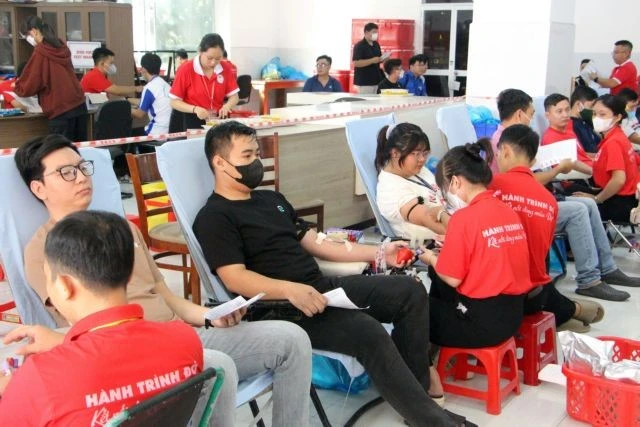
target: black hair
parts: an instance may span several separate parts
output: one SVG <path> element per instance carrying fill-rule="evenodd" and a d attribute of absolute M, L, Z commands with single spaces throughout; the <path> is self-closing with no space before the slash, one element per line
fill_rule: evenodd
<path fill-rule="evenodd" d="M 633 48 L 633 44 L 630 41 L 626 40 L 620 40 L 614 43 L 615 46 L 622 46 L 628 48 L 630 52 Z"/>
<path fill-rule="evenodd" d="M 536 157 L 539 145 L 539 135 L 528 126 L 521 124 L 516 124 L 505 128 L 499 139 L 498 146 L 499 148 L 502 144 L 506 144 L 512 147 L 516 152 L 525 154 L 530 161 Z"/>
<path fill-rule="evenodd" d="M 59 48 L 63 46 L 63 44 L 59 39 L 50 25 L 45 22 L 38 16 L 32 15 L 27 18 L 22 24 L 22 32 L 26 34 L 26 33 L 35 28 L 41 32 L 43 36 L 43 41 L 52 46 L 56 48 Z"/>
<path fill-rule="evenodd" d="M 368 22 L 364 27 L 364 32 L 369 32 L 375 29 L 377 30 L 378 29 L 378 25 L 372 22 Z"/>
<path fill-rule="evenodd" d="M 31 182 L 35 180 L 42 180 L 44 171 L 44 167 L 42 160 L 51 153 L 64 148 L 70 148 L 79 154 L 78 148 L 69 139 L 62 135 L 58 134 L 51 134 L 34 138 L 19 147 L 15 154 L 14 160 L 21 176 L 27 187 L 30 187 Z"/>
<path fill-rule="evenodd" d="M 609 94 L 605 94 L 597 98 L 594 104 L 600 102 L 606 107 L 611 110 L 614 116 L 621 115 L 622 118 L 626 117 L 626 102 L 623 98 Z"/>
<path fill-rule="evenodd" d="M 154 53 L 147 53 L 142 56 L 140 64 L 146 71 L 152 75 L 158 75 L 160 71 L 162 61 L 158 55 Z"/>
<path fill-rule="evenodd" d="M 24 69 L 27 63 L 28 62 L 24 61 L 17 66 L 16 73 L 16 77 L 18 77 L 19 78 L 21 76 Z"/>
<path fill-rule="evenodd" d="M 629 88 L 623 88 L 617 95 L 625 100 L 625 102 L 629 102 L 638 100 L 638 94 L 633 90 Z"/>
<path fill-rule="evenodd" d="M 230 150 L 232 143 L 232 137 L 237 135 L 256 137 L 256 130 L 237 121 L 232 120 L 213 127 L 208 131 L 205 137 L 205 155 L 210 166 L 213 170 L 212 162 L 213 157 L 217 154 L 222 156 L 226 156 Z"/>
<path fill-rule="evenodd" d="M 559 103 L 566 100 L 568 103 L 569 99 L 566 96 L 561 94 L 555 93 L 553 93 L 545 98 L 544 103 L 544 107 L 546 112 L 547 111 L 552 107 L 556 106 Z"/>
<path fill-rule="evenodd" d="M 415 64 L 416 62 L 420 62 L 424 63 L 428 65 L 428 58 L 426 55 L 422 54 L 416 54 L 410 58 L 408 62 L 410 66 Z"/>
<path fill-rule="evenodd" d="M 69 274 L 79 279 L 86 288 L 96 294 L 102 294 L 112 290 L 125 289 L 133 271 L 134 259 L 134 245 L 133 236 L 128 222 L 120 216 L 113 213 L 98 211 L 80 211 L 67 216 L 56 224 L 47 236 L 44 249 L 46 258 L 51 269 L 53 279 L 60 274 Z"/>
<path fill-rule="evenodd" d="M 570 100 L 570 104 L 572 108 L 577 102 L 594 101 L 598 96 L 597 92 L 592 88 L 588 86 L 576 86 L 576 87 L 571 95 Z"/>
<path fill-rule="evenodd" d="M 93 50 L 92 57 L 95 65 L 98 65 L 101 61 L 110 57 L 115 56 L 114 52 L 108 49 L 103 47 L 100 47 Z"/>
<path fill-rule="evenodd" d="M 430 143 L 428 138 L 424 131 L 417 125 L 409 123 L 400 123 L 393 128 L 387 139 L 387 131 L 390 126 L 385 126 L 378 131 L 375 165 L 378 172 L 383 169 L 391 158 L 392 150 L 395 149 L 400 152 L 399 165 L 402 166 L 407 156 L 417 149 L 430 150 Z"/>
<path fill-rule="evenodd" d="M 463 146 L 456 146 L 449 150 L 438 164 L 436 171 L 436 183 L 442 189 L 446 189 L 446 185 L 450 182 L 453 176 L 462 176 L 468 181 L 473 184 L 480 184 L 488 186 L 492 179 L 492 174 L 489 164 L 493 159 L 493 152 L 489 138 L 483 138 L 474 143 L 468 143 Z"/>
<path fill-rule="evenodd" d="M 199 47 L 199 52 L 205 52 L 211 48 L 219 48 L 225 50 L 224 42 L 222 38 L 219 34 L 215 33 L 211 33 L 204 35 L 200 42 Z"/>
<path fill-rule="evenodd" d="M 326 55 L 321 55 L 316 58 L 316 62 L 317 62 L 322 59 L 325 59 L 329 64 L 330 66 L 332 63 L 332 58 L 330 56 Z"/>
<path fill-rule="evenodd" d="M 185 49 L 179 49 L 175 51 L 175 56 L 185 60 L 188 59 L 188 55 Z"/>
<path fill-rule="evenodd" d="M 585 64 L 589 63 L 592 60 L 590 59 L 582 59 L 580 64 L 582 65 Z"/>
<path fill-rule="evenodd" d="M 223 49 L 223 59 L 227 59 L 228 57 L 228 53 L 226 49 Z"/>
<path fill-rule="evenodd" d="M 517 89 L 505 89 L 498 95 L 497 102 L 497 107 L 499 112 L 500 120 L 503 121 L 510 118 L 519 110 L 525 111 L 532 103 L 532 99 L 528 94 L 521 90 Z"/>
<path fill-rule="evenodd" d="M 401 68 L 402 67 L 402 63 L 401 59 L 395 58 L 391 58 L 393 59 L 389 59 L 384 62 L 384 70 L 388 75 L 391 74 L 394 69 L 395 68 L 399 67 Z"/>

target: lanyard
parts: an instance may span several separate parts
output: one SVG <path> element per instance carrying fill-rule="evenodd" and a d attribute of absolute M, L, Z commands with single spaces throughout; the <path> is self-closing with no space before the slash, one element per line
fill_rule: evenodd
<path fill-rule="evenodd" d="M 210 100 L 210 106 L 209 110 L 213 110 L 213 99 L 215 91 L 215 80 L 214 80 L 210 91 L 206 81 L 207 81 L 206 76 L 202 75 L 201 74 L 201 79 L 205 89 L 206 93 Z M 212 75 L 217 76 L 214 71 Z"/>
<path fill-rule="evenodd" d="M 88 330 L 88 332 L 93 332 L 97 330 L 116 326 L 128 322 L 137 320 L 141 319 L 138 317 L 134 317 L 132 318 L 128 318 L 115 321 L 111 322 L 101 325 L 95 327 Z"/>
<path fill-rule="evenodd" d="M 432 187 L 428 182 L 416 174 L 415 177 L 419 182 L 413 180 L 408 178 L 404 178 L 409 181 L 413 183 L 427 188 L 431 191 L 437 194 L 437 190 Z"/>

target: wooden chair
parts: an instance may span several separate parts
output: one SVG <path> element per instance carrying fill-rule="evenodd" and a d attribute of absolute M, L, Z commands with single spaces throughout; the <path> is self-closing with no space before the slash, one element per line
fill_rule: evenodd
<path fill-rule="evenodd" d="M 271 135 L 257 137 L 260 150 L 260 155 L 264 168 L 265 175 L 263 180 L 258 188 L 279 191 L 279 153 L 278 149 L 279 143 L 278 133 Z M 317 199 L 294 207 L 298 216 L 301 217 L 315 216 L 315 222 L 311 224 L 319 231 L 324 231 L 324 201 Z"/>
<path fill-rule="evenodd" d="M 152 256 L 158 267 L 175 271 L 181 271 L 183 275 L 183 283 L 184 297 L 188 298 L 191 293 L 193 303 L 200 305 L 201 301 L 199 277 L 193 264 L 189 265 L 188 260 L 189 251 L 180 226 L 177 222 L 168 222 L 157 225 L 149 229 L 149 218 L 159 215 L 174 213 L 171 205 L 154 207 L 147 205 L 146 201 L 168 195 L 158 169 L 155 153 L 138 154 L 138 156 L 127 152 L 126 156 L 138 208 L 140 229 L 146 244 L 154 250 L 160 252 Z M 181 255 L 182 261 L 181 265 L 159 262 L 158 259 L 177 254 Z M 147 192 L 143 192 L 143 184 L 162 183 L 164 189 Z"/>

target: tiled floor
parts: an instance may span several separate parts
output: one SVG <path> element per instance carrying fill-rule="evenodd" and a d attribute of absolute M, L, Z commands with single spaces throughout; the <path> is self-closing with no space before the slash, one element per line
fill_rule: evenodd
<path fill-rule="evenodd" d="M 538 387 L 522 386 L 522 393 L 518 396 L 511 394 L 503 405 L 501 415 L 493 416 L 486 413 L 482 402 L 453 396 L 447 396 L 446 408 L 465 416 L 480 426 L 494 427 L 511 426 L 525 427 L 580 426 L 584 424 L 569 418 L 565 410 L 565 391 L 563 387 L 548 383 L 544 383 Z M 640 339 L 640 288 L 624 288 L 633 295 L 630 300 L 620 303 L 601 301 L 606 311 L 606 315 L 600 323 L 593 325 L 590 335 L 612 335 L 636 339 Z M 376 397 L 377 393 L 373 386 L 359 395 L 345 397 L 344 393 L 319 389 L 319 396 L 333 426 L 342 425 L 361 405 Z M 385 403 L 368 412 L 356 426 L 379 427 L 404 426 L 403 420 L 390 406 Z M 615 248 L 614 255 L 619 267 L 629 273 L 640 277 L 640 258 L 620 248 Z M 574 266 L 570 262 L 568 276 L 557 285 L 560 291 L 570 297 L 575 296 Z M 163 270 L 168 284 L 174 292 L 181 295 L 182 289 L 181 274 Z M 247 426 L 252 418 L 248 405 L 237 410 L 237 426 Z M 1 282 L 0 287 L 0 304 L 11 297 L 6 282 Z M 125 209 L 129 214 L 137 211 L 134 199 L 124 200 Z M 312 427 L 321 425 L 312 405 L 310 411 Z M 270 425 L 270 412 L 266 411 L 266 424 Z M 264 402 L 267 397 L 263 397 L 258 402 Z M 122 190 L 127 191 L 126 185 Z"/>

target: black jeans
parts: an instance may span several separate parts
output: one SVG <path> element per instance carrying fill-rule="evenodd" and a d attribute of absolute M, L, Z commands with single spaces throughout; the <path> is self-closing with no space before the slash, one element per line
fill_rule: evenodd
<path fill-rule="evenodd" d="M 348 310 L 328 307 L 323 313 L 309 318 L 304 316 L 297 322 L 309 335 L 313 348 L 341 353 L 355 357 L 364 367 L 383 398 L 412 426 L 452 426 L 457 424 L 426 394 L 429 387 L 429 318 L 428 297 L 424 286 L 415 279 L 405 276 L 349 276 L 337 278 L 323 278 L 314 285 L 321 293 L 341 286 L 350 299 L 359 307 L 369 307 L 363 310 Z M 393 323 L 394 329 L 390 337 L 380 322 Z"/>
<path fill-rule="evenodd" d="M 202 125 L 206 124 L 205 120 L 200 120 L 196 114 L 188 113 L 182 113 L 183 121 L 183 130 L 196 129 L 202 129 Z"/>
<path fill-rule="evenodd" d="M 480 299 L 466 297 L 447 284 L 429 266 L 429 275 L 431 279 L 430 304 L 431 342 L 441 346 L 465 348 L 478 348 L 495 346 L 515 335 L 522 321 L 524 295 L 502 295 Z"/>
<path fill-rule="evenodd" d="M 638 202 L 634 195 L 615 195 L 601 203 L 597 204 L 602 220 L 605 221 L 611 220 L 615 222 L 629 222 L 630 212 L 635 206 L 636 208 Z M 596 195 L 600 193 L 601 189 L 595 189 L 591 187 L 583 187 L 575 190 L 577 191 L 581 191 Z"/>
<path fill-rule="evenodd" d="M 532 314 L 543 310 L 553 313 L 555 317 L 556 326 L 562 325 L 574 316 L 576 307 L 574 302 L 559 292 L 555 287 L 553 283 L 543 285 L 542 290 L 539 294 L 529 299 L 525 299 L 524 304 L 524 314 Z"/>
<path fill-rule="evenodd" d="M 81 105 L 53 118 L 49 119 L 48 125 L 50 134 L 60 134 L 75 142 L 85 141 L 88 139 L 87 134 L 87 126 L 88 114 L 86 104 L 82 103 Z"/>

